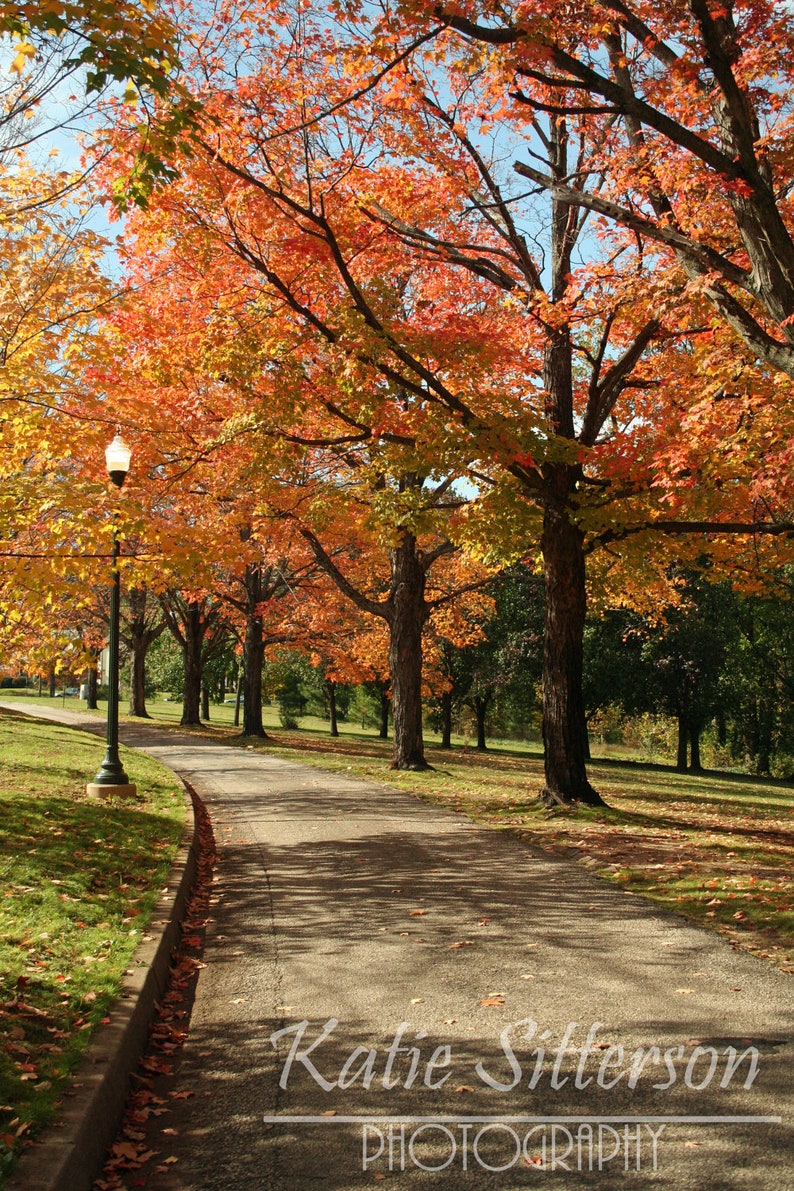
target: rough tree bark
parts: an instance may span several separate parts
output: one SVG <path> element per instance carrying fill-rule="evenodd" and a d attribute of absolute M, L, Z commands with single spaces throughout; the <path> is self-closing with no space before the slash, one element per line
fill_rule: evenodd
<path fill-rule="evenodd" d="M 422 726 L 422 633 L 428 614 L 425 598 L 426 574 L 415 536 L 405 531 L 398 545 L 390 551 L 391 573 L 390 609 L 388 614 L 392 717 L 394 732 L 394 751 L 392 765 L 394 769 L 421 770 L 428 768 L 424 753 Z"/>
<path fill-rule="evenodd" d="M 451 749 L 453 692 L 449 690 L 443 693 L 441 697 L 441 749 Z"/>
<path fill-rule="evenodd" d="M 477 736 L 477 744 L 476 746 L 478 751 L 487 751 L 486 730 L 486 720 L 487 710 L 491 700 L 491 694 L 490 692 L 485 695 L 476 695 L 473 699 L 473 708 L 475 712 Z"/>
<path fill-rule="evenodd" d="M 98 705 L 97 701 L 98 693 L 98 670 L 96 665 L 88 668 L 86 672 L 86 685 L 87 689 L 86 696 L 87 709 L 92 710 L 97 710 Z"/>
<path fill-rule="evenodd" d="M 336 690 L 336 683 L 330 679 L 325 681 L 326 690 L 328 695 L 329 707 L 330 729 L 330 735 L 335 738 L 339 736 L 337 717 Z"/>
<path fill-rule="evenodd" d="M 262 565 L 250 564 L 246 569 L 242 581 L 245 594 L 246 616 L 243 649 L 243 735 L 269 739 L 263 725 L 262 699 L 262 675 L 265 646 L 261 606 L 264 599 Z"/>
<path fill-rule="evenodd" d="M 199 605 L 194 602 L 188 604 L 183 629 L 182 647 L 184 667 L 184 679 L 183 710 L 180 722 L 182 726 L 196 726 L 201 724 L 200 707 L 203 668 L 202 647 L 204 635 L 204 628 Z"/>
<path fill-rule="evenodd" d="M 541 543 L 544 566 L 546 599 L 543 684 L 543 727 L 545 782 L 540 798 L 549 805 L 579 801 L 591 805 L 603 805 L 603 800 L 587 779 L 584 743 L 586 727 L 582 688 L 584 628 L 586 607 L 584 536 L 571 521 L 566 509 L 568 493 L 576 481 L 576 469 L 566 465 L 555 465 L 556 475 L 549 476 L 551 489 L 557 488 L 557 500 L 549 500 L 545 511 Z"/>
<path fill-rule="evenodd" d="M 379 683 L 379 690 L 380 713 L 379 732 L 379 739 L 387 740 L 389 733 L 390 703 L 388 689 L 386 683 Z"/>
<path fill-rule="evenodd" d="M 122 633 L 122 638 L 130 653 L 130 686 L 129 715 L 150 719 L 146 707 L 146 654 L 152 642 L 158 638 L 165 629 L 165 619 L 162 613 L 153 616 L 152 604 L 146 587 L 137 587 L 130 590 L 128 594 L 128 612 L 125 629 Z"/>
<path fill-rule="evenodd" d="M 688 748 L 688 720 L 685 712 L 679 712 L 677 719 L 677 750 L 676 769 L 681 772 L 685 772 L 687 768 Z"/>

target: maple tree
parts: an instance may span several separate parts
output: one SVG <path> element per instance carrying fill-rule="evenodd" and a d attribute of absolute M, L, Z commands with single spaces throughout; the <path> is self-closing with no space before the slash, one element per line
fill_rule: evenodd
<path fill-rule="evenodd" d="M 113 288 L 99 268 L 104 243 L 84 222 L 89 200 L 72 187 L 73 175 L 36 169 L 20 150 L 5 155 L 0 168 L 0 256 L 2 260 L 0 287 L 0 552 L 4 561 L 0 578 L 0 639 L 6 656 L 15 656 L 31 642 L 41 650 L 55 628 L 52 608 L 62 595 L 72 628 L 79 607 L 92 608 L 91 583 L 97 581 L 103 561 L 109 554 L 110 511 L 114 506 L 99 475 L 108 426 L 100 410 L 86 408 L 83 367 L 93 341 L 98 313 L 112 300 Z M 70 201 L 50 202 L 52 193 L 71 189 Z"/>
<path fill-rule="evenodd" d="M 526 552 L 539 537 L 546 587 L 544 689 L 545 795 L 550 801 L 599 801 L 587 778 L 581 679 L 587 557 L 597 546 L 640 557 L 648 528 L 669 533 L 790 532 L 783 489 L 767 515 L 774 477 L 785 475 L 788 445 L 781 425 L 759 468 L 759 430 L 781 405 L 773 355 L 760 375 L 751 335 L 737 348 L 734 324 L 708 317 L 713 278 L 695 270 L 681 243 L 658 236 L 654 251 L 606 232 L 606 177 L 636 183 L 639 131 L 608 106 L 556 100 L 557 79 L 539 75 L 530 54 L 549 64 L 543 39 L 508 36 L 482 35 L 455 14 L 378 41 L 370 24 L 341 51 L 337 29 L 306 10 L 291 25 L 285 8 L 264 5 L 208 18 L 189 68 L 208 106 L 200 150 L 173 163 L 185 175 L 154 200 L 148 220 L 136 220 L 128 256 L 132 275 L 149 286 L 150 306 L 129 335 L 151 335 L 163 309 L 179 320 L 194 376 L 190 395 L 167 376 L 151 387 L 179 409 L 211 408 L 213 448 L 226 451 L 232 436 L 256 436 L 261 467 L 280 479 L 268 500 L 300 502 L 306 540 L 346 594 L 376 616 L 393 612 L 349 581 L 324 546 L 311 518 L 327 529 L 329 493 L 345 494 L 347 465 L 377 482 L 366 500 L 389 509 L 394 590 L 413 592 L 413 627 L 401 649 L 394 628 L 392 668 L 416 663 L 422 577 L 414 528 L 429 488 L 471 508 L 456 518 L 450 544 L 503 562 Z M 730 193 L 719 197 L 709 232 L 736 268 L 725 219 L 735 211 Z M 505 171 L 503 137 L 522 144 L 533 163 Z M 116 130 L 116 166 L 133 152 L 135 130 L 121 120 Z M 333 512 L 341 524 L 351 504 L 343 498 Z M 538 220 L 539 192 L 550 201 Z M 416 726 L 416 698 L 407 720 Z"/>
<path fill-rule="evenodd" d="M 693 289 L 703 294 L 759 361 L 794 377 L 794 253 L 789 192 L 794 33 L 790 10 L 773 0 L 719 3 L 697 0 L 659 5 L 611 0 L 581 5 L 552 21 L 548 3 L 531 1 L 514 7 L 482 5 L 465 15 L 435 4 L 432 13 L 469 39 L 503 49 L 515 99 L 536 111 L 597 111 L 611 121 L 611 135 L 590 164 L 607 182 L 589 189 L 581 184 L 581 174 L 559 179 L 521 161 L 514 167 L 523 176 L 619 224 L 649 243 L 675 255 Z"/>
<path fill-rule="evenodd" d="M 222 590 L 222 599 L 237 612 L 242 623 L 240 635 L 242 650 L 242 667 L 243 735 L 267 739 L 262 717 L 262 670 L 266 652 L 270 648 L 290 642 L 293 637 L 290 615 L 285 614 L 284 603 L 297 599 L 296 591 L 312 576 L 312 566 L 304 559 L 300 559 L 284 544 L 287 550 L 280 556 L 276 556 L 274 540 L 284 535 L 270 533 L 267 544 L 268 555 L 247 562 L 242 570 L 238 567 Z M 253 531 L 249 525 L 241 530 L 241 537 L 246 544 L 251 542 Z"/>
<path fill-rule="evenodd" d="M 207 662 L 224 643 L 227 630 L 223 618 L 223 607 L 220 601 L 210 593 L 197 591 L 186 593 L 174 590 L 161 594 L 160 600 L 168 630 L 179 644 L 183 654 L 184 672 L 183 710 L 180 723 L 186 726 L 199 725 L 201 721 L 200 709 L 203 670 Z"/>
<path fill-rule="evenodd" d="M 130 666 L 129 715 L 149 719 L 146 707 L 146 655 L 149 648 L 166 628 L 166 622 L 161 608 L 154 594 L 145 586 L 135 586 L 126 592 L 126 600 L 122 608 L 120 636 L 128 650 Z"/>

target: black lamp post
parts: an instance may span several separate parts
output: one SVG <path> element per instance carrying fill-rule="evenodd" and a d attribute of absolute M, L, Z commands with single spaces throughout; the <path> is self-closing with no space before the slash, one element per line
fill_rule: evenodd
<path fill-rule="evenodd" d="M 118 560 L 120 551 L 118 534 L 114 517 L 112 544 L 112 582 L 110 600 L 110 613 L 107 736 L 107 748 L 105 758 L 92 784 L 88 786 L 89 792 L 109 792 L 108 787 L 124 787 L 123 793 L 135 792 L 119 758 L 118 743 L 119 681 L 120 589 L 120 578 Z M 123 486 L 130 464 L 131 450 L 118 433 L 105 452 L 107 469 L 110 479 L 119 489 Z M 101 791 L 95 791 L 93 787 L 102 787 Z"/>

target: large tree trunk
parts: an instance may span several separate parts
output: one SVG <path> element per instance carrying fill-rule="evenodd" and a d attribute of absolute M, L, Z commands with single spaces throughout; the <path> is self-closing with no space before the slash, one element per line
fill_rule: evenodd
<path fill-rule="evenodd" d="M 453 695 L 451 690 L 444 692 L 441 697 L 441 749 L 451 749 L 452 721 L 452 713 Z"/>
<path fill-rule="evenodd" d="M 585 565 L 582 533 L 568 518 L 563 501 L 552 499 L 545 508 L 541 545 L 544 564 L 546 601 L 543 688 L 543 732 L 545 763 L 545 785 L 540 798 L 549 805 L 569 805 L 580 802 L 590 805 L 603 805 L 603 800 L 587 779 L 584 743 L 586 728 L 582 686 L 583 664 L 583 640 L 586 606 Z M 573 469 L 557 464 L 558 486 L 565 492 L 573 486 Z"/>
<path fill-rule="evenodd" d="M 180 723 L 184 726 L 192 726 L 201 725 L 200 705 L 202 682 L 202 647 L 204 632 L 200 606 L 195 603 L 189 603 L 184 620 L 184 640 L 182 645 L 184 666 L 184 681 L 183 710 Z"/>
<path fill-rule="evenodd" d="M 87 709 L 93 710 L 97 710 L 98 706 L 97 700 L 98 692 L 98 671 L 96 666 L 90 666 L 86 673 L 86 699 Z"/>
<path fill-rule="evenodd" d="M 153 611 L 153 601 L 146 587 L 134 587 L 128 593 L 128 612 L 123 639 L 130 653 L 130 684 L 129 715 L 150 719 L 146 707 L 146 657 L 149 647 L 165 629 L 165 619 L 160 615 L 155 615 Z"/>
<path fill-rule="evenodd" d="M 329 706 L 330 730 L 330 735 L 335 738 L 339 736 L 339 732 L 337 718 L 336 691 L 336 684 L 331 680 L 326 680 L 326 689 L 328 694 Z"/>
<path fill-rule="evenodd" d="M 379 692 L 380 702 L 380 710 L 379 739 L 388 740 L 389 729 L 390 703 L 387 687 L 385 683 L 381 683 Z"/>
<path fill-rule="evenodd" d="M 690 753 L 690 770 L 697 773 L 702 772 L 702 764 L 700 748 L 700 739 L 702 732 L 702 723 L 690 717 L 689 725 Z"/>
<path fill-rule="evenodd" d="M 204 721 L 209 721 L 210 717 L 210 707 L 209 688 L 206 683 L 202 682 L 201 691 L 201 716 Z"/>
<path fill-rule="evenodd" d="M 257 611 L 262 599 L 261 582 L 261 568 L 255 564 L 247 566 L 243 581 L 248 607 L 243 652 L 243 735 L 268 739 L 263 723 L 262 698 L 262 675 L 265 650 L 262 617 Z"/>
<path fill-rule="evenodd" d="M 490 702 L 490 694 L 485 696 L 475 696 L 473 702 L 476 720 L 477 736 L 477 746 L 478 751 L 486 751 L 487 749 L 485 724 L 487 709 Z"/>
<path fill-rule="evenodd" d="M 145 660 L 148 643 L 134 637 L 134 643 L 130 655 L 130 692 L 129 715 L 145 718 L 150 718 L 146 707 L 145 685 L 146 681 Z"/>
<path fill-rule="evenodd" d="M 427 614 L 425 603 L 425 573 L 416 548 L 416 538 L 404 531 L 400 544 L 390 551 L 392 591 L 389 621 L 389 651 L 394 739 L 392 769 L 422 770 L 428 768 L 424 753 L 422 729 L 422 632 Z"/>
<path fill-rule="evenodd" d="M 678 735 L 677 740 L 677 753 L 676 768 L 678 771 L 685 772 L 687 768 L 688 744 L 688 738 L 689 734 L 688 725 L 688 719 L 685 713 L 680 713 L 677 718 Z"/>

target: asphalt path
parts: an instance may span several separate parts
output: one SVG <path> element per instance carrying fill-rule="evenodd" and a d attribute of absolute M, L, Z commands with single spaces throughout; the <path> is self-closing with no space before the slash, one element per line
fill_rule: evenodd
<path fill-rule="evenodd" d="M 462 816 L 424 805 L 400 791 L 194 737 L 122 724 L 122 742 L 145 750 L 187 779 L 207 805 L 220 853 L 191 1021 L 167 1114 L 158 1119 L 158 1152 L 136 1184 L 158 1191 L 344 1191 L 388 1181 L 405 1188 L 553 1188 L 794 1189 L 792 1106 L 794 1003 L 792 976 L 596 878 L 580 865 L 533 852 L 509 834 L 476 826 Z M 78 725 L 80 717 L 56 712 L 53 716 Z"/>

